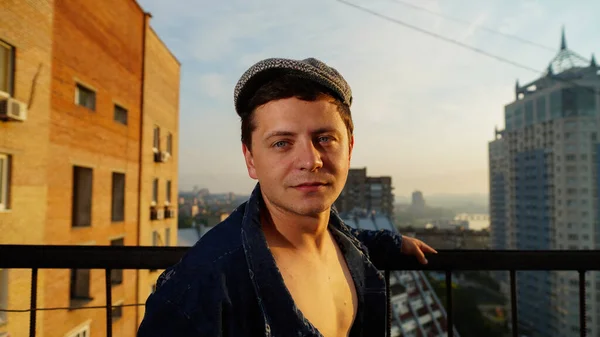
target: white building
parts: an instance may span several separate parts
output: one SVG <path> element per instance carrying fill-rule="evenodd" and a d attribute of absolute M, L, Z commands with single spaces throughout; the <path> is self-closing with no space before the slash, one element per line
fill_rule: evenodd
<path fill-rule="evenodd" d="M 392 326 L 391 331 L 393 337 L 401 336 L 406 337 L 426 336 L 437 337 L 447 336 L 446 325 L 446 310 L 422 271 L 393 271 L 390 275 L 390 286 L 392 313 Z M 383 229 L 396 231 L 395 227 L 388 217 L 381 215 L 373 215 L 361 217 L 350 217 L 343 219 L 346 224 L 354 228 L 373 230 Z M 454 336 L 459 337 L 458 331 L 454 330 Z"/>

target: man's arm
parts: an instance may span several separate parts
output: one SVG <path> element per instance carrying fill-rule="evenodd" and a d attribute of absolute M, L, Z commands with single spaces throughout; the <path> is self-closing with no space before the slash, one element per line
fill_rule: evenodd
<path fill-rule="evenodd" d="M 217 273 L 206 268 L 202 274 L 188 273 L 183 269 L 172 268 L 164 272 L 158 279 L 156 291 L 147 299 L 145 315 L 138 331 L 137 337 L 195 337 L 199 336 L 214 337 L 229 337 L 231 331 L 235 331 L 237 326 L 232 319 L 231 306 L 227 300 L 227 291 L 222 282 L 218 281 Z"/>
<path fill-rule="evenodd" d="M 402 255 L 401 251 L 402 247 L 403 239 L 402 235 L 388 230 L 373 230 L 357 229 L 351 228 L 351 232 L 358 240 L 362 242 L 369 252 L 369 257 L 371 261 L 378 268 L 383 270 L 387 264 L 387 260 L 392 259 L 396 259 Z"/>
<path fill-rule="evenodd" d="M 144 317 L 137 334 L 137 337 L 159 337 L 176 336 L 187 337 L 198 336 L 199 332 L 195 328 L 188 318 L 174 305 L 170 302 L 157 297 L 151 294 L 146 303 L 146 309 Z M 210 335 L 216 337 L 219 335 Z"/>
<path fill-rule="evenodd" d="M 420 240 L 402 235 L 398 233 L 388 230 L 368 230 L 351 228 L 351 233 L 363 243 L 369 252 L 370 259 L 377 268 L 382 269 L 387 269 L 388 261 L 400 258 L 404 255 L 413 255 L 423 264 L 427 264 L 427 260 L 424 253 L 437 253 L 437 251 Z"/>

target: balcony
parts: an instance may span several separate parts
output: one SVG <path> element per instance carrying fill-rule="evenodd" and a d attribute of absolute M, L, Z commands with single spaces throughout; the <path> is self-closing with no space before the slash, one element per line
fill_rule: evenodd
<path fill-rule="evenodd" d="M 143 306 L 145 303 L 124 303 L 119 306 L 112 306 L 112 286 L 114 275 L 113 270 L 127 269 L 136 270 L 149 270 L 164 269 L 178 262 L 188 248 L 184 247 L 91 246 L 47 246 L 25 245 L 0 245 L 0 269 L 32 269 L 30 308 L 0 308 L 0 312 L 28 312 L 30 322 L 29 337 L 37 336 L 35 329 L 38 310 L 70 310 L 91 309 L 86 305 L 70 308 L 37 308 L 38 269 L 105 269 L 105 305 L 97 307 L 106 310 L 106 336 L 112 337 L 112 320 L 115 312 L 126 306 Z M 513 322 L 519 322 L 517 306 L 517 282 L 516 271 L 578 271 L 579 301 L 579 336 L 586 336 L 586 271 L 600 271 L 600 251 L 519 251 L 513 250 L 503 251 L 481 250 L 441 250 L 438 255 L 428 257 L 429 264 L 425 266 L 419 264 L 411 258 L 388 262 L 379 268 L 387 269 L 385 273 L 389 285 L 390 271 L 401 270 L 407 271 L 414 270 L 445 271 L 447 321 L 449 326 L 454 325 L 452 285 L 453 271 L 509 271 L 511 315 L 509 319 Z M 512 337 L 519 337 L 519 325 L 515 324 L 512 330 Z M 453 337 L 456 332 L 452 329 L 448 329 L 448 336 Z"/>

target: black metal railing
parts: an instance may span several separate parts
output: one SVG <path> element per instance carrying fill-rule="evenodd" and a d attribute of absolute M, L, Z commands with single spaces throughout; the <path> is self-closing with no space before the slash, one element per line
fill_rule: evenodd
<path fill-rule="evenodd" d="M 447 250 L 428 257 L 429 264 L 421 265 L 414 258 L 409 257 L 387 262 L 385 266 L 377 266 L 382 269 L 391 270 L 419 270 L 446 271 L 447 331 L 449 337 L 454 336 L 453 325 L 452 272 L 472 270 L 491 271 L 509 271 L 512 326 L 512 337 L 519 337 L 516 283 L 516 271 L 577 271 L 579 275 L 579 298 L 580 336 L 586 337 L 585 286 L 585 271 L 600 271 L 600 250 L 570 251 L 525 251 L 507 250 L 503 251 L 483 250 Z M 112 311 L 111 270 L 118 269 L 151 270 L 164 269 L 178 262 L 189 248 L 185 247 L 146 247 L 124 246 L 48 246 L 26 245 L 0 245 L 0 269 L 32 269 L 30 309 L 9 310 L 1 307 L 2 311 L 30 312 L 30 337 L 36 336 L 36 313 L 40 310 L 50 310 L 50 308 L 37 308 L 37 281 L 39 269 L 105 269 L 106 305 L 95 308 L 106 308 L 106 336 L 112 337 Z M 141 304 L 135 303 L 119 306 L 136 306 Z M 390 273 L 385 272 L 388 282 Z"/>

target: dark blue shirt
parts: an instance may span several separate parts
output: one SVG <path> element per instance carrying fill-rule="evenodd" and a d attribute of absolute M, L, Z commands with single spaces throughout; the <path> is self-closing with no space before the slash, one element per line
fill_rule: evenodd
<path fill-rule="evenodd" d="M 260 213 L 263 203 L 258 183 L 249 200 L 240 206 L 224 221 L 205 234 L 186 254 L 180 262 L 164 271 L 158 280 L 156 290 L 147 300 L 145 315 L 138 332 L 138 337 L 192 337 L 208 337 L 269 336 L 278 337 L 301 336 L 321 336 L 317 329 L 304 317 L 293 301 L 268 247 L 260 222 Z M 388 302 L 384 277 L 381 271 L 386 268 L 386 261 L 399 257 L 402 239 L 401 235 L 387 230 L 376 231 L 352 229 L 343 223 L 336 211 L 332 209 L 329 228 L 347 262 L 356 289 L 358 302 L 356 317 L 350 333 L 351 337 L 370 337 L 385 336 L 387 328 Z"/>

